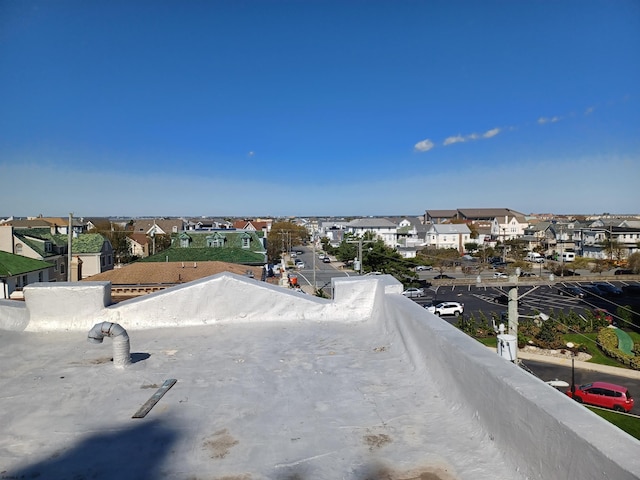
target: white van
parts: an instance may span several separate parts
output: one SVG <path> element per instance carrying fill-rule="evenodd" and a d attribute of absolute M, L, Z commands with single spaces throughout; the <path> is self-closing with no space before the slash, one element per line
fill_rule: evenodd
<path fill-rule="evenodd" d="M 530 262 L 537 263 L 544 263 L 544 258 L 541 254 L 533 252 L 529 252 L 525 258 L 525 260 Z"/>
<path fill-rule="evenodd" d="M 562 255 L 558 255 L 558 261 L 563 262 L 573 262 L 575 259 L 575 253 L 573 252 L 563 252 Z"/>

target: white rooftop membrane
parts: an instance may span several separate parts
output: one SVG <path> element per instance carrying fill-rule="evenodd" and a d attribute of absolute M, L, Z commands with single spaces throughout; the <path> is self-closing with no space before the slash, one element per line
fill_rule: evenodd
<path fill-rule="evenodd" d="M 0 303 L 0 469 L 7 478 L 38 475 L 44 478 L 153 478 L 322 479 L 413 478 L 468 479 L 637 478 L 640 468 L 637 452 L 640 443 L 561 394 L 495 354 L 400 294 L 402 286 L 388 276 L 334 282 L 335 300 L 320 299 L 230 274 L 223 274 L 109 307 L 108 284 L 41 284 L 27 288 L 24 305 Z M 100 345 L 87 343 L 87 332 L 95 323 L 114 320 L 129 331 L 133 364 L 124 369 L 113 368 L 111 339 Z M 142 420 L 130 418 L 169 377 L 179 380 Z"/>

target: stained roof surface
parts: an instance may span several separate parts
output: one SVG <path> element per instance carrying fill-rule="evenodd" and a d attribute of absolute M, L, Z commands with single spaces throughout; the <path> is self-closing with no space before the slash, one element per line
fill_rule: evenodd
<path fill-rule="evenodd" d="M 130 332 L 133 364 L 122 371 L 112 366 L 112 346 L 107 338 L 102 345 L 88 344 L 85 333 L 24 333 L 0 331 L 0 389 L 2 393 L 0 459 L 5 478 L 49 478 L 277 479 L 405 479 L 410 478 L 496 480 L 521 478 L 480 428 L 457 415 L 428 375 L 416 375 L 408 352 L 366 324 L 269 323 L 149 330 Z M 143 419 L 132 419 L 132 415 L 171 377 L 178 381 Z"/>

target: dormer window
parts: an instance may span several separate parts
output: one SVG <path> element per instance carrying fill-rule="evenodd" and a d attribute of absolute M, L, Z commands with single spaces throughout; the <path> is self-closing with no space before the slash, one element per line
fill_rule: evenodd
<path fill-rule="evenodd" d="M 244 234 L 241 239 L 243 249 L 247 249 L 251 247 L 250 246 L 251 236 L 248 234 Z"/>
<path fill-rule="evenodd" d="M 45 251 L 46 253 L 50 253 L 53 251 L 53 247 L 51 242 L 47 241 L 44 245 Z"/>
<path fill-rule="evenodd" d="M 192 239 L 188 236 L 190 235 L 184 234 L 184 233 L 179 236 L 180 246 L 182 248 L 188 248 Z"/>
<path fill-rule="evenodd" d="M 225 240 L 225 236 L 217 232 L 213 235 L 209 235 L 206 237 L 207 247 L 218 248 L 220 248 L 224 246 Z"/>

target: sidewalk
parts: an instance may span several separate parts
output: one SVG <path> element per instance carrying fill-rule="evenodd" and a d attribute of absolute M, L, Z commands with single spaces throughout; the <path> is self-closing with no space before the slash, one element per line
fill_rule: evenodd
<path fill-rule="evenodd" d="M 574 367 L 577 369 L 604 373 L 636 379 L 640 379 L 640 371 L 636 370 L 622 368 L 575 360 Z M 529 360 L 547 363 L 570 368 L 572 363 L 570 357 L 556 357 L 548 355 L 536 354 L 519 350 L 517 351 L 518 359 L 523 360 Z M 488 347 L 495 353 L 497 349 L 494 347 Z"/>
<path fill-rule="evenodd" d="M 575 360 L 574 368 L 590 371 L 598 372 L 627 377 L 627 378 L 640 379 L 640 371 L 587 362 Z M 518 358 L 524 360 L 529 360 L 549 363 L 566 367 L 571 367 L 571 358 L 563 358 L 518 351 Z"/>

